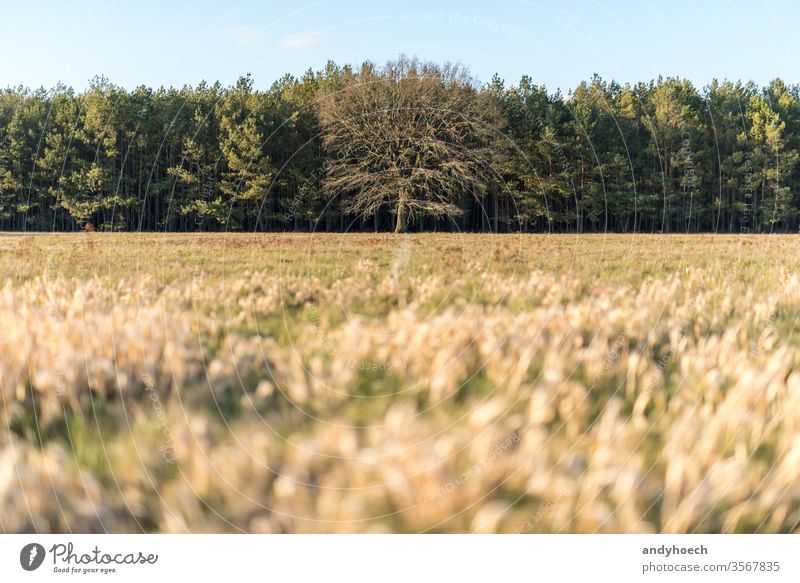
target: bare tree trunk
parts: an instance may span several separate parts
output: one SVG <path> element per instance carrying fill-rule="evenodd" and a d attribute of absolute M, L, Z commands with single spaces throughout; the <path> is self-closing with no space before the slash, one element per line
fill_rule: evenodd
<path fill-rule="evenodd" d="M 397 214 L 396 223 L 394 231 L 396 233 L 400 233 L 405 232 L 406 228 L 406 204 L 407 196 L 405 192 L 401 192 L 400 195 L 397 208 Z"/>

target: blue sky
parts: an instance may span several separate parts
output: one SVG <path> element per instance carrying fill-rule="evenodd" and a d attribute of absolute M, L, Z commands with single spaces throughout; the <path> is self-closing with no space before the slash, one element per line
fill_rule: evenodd
<path fill-rule="evenodd" d="M 234 2 L 97 1 L 61 2 L 53 0 L 0 2 L 0 85 L 53 86 L 58 80 L 81 90 L 92 76 L 102 74 L 123 87 L 194 84 L 202 80 L 230 83 L 243 73 L 252 73 L 257 87 L 265 87 L 286 72 L 299 74 L 309 67 L 320 68 L 328 58 L 341 63 L 357 63 L 367 59 L 382 63 L 402 52 L 427 59 L 464 62 L 480 80 L 487 81 L 495 71 L 511 83 L 525 73 L 548 88 L 566 91 L 595 73 L 624 82 L 648 80 L 661 74 L 687 77 L 701 87 L 714 78 L 750 79 L 762 83 L 779 76 L 790 82 L 798 82 L 800 3 L 786 1 L 750 2 L 745 0 L 645 2 L 598 2 L 497 0 L 489 2 L 408 1 L 402 2 L 356 1 Z"/>

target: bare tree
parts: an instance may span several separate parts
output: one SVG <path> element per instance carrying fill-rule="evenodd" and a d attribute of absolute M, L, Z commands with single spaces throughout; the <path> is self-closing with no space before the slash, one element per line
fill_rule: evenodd
<path fill-rule="evenodd" d="M 457 203 L 459 195 L 483 195 L 492 176 L 492 144 L 502 132 L 502 123 L 493 102 L 485 97 L 464 67 L 449 64 L 441 66 L 402 57 L 380 69 L 369 63 L 364 64 L 358 72 L 350 72 L 339 87 L 322 94 L 318 102 L 323 141 L 329 157 L 323 187 L 330 196 L 344 196 L 343 209 L 367 218 L 386 208 L 395 216 L 395 232 L 402 232 L 417 215 L 453 216 L 461 213 Z"/>

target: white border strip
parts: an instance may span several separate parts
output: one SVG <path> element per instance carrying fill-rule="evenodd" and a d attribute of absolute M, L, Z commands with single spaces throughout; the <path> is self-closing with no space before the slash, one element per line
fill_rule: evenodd
<path fill-rule="evenodd" d="M 333 535 L 29 535 L 0 535 L 0 581 L 66 581 L 91 580 L 115 582 L 176 581 L 188 576 L 193 581 L 294 581 L 363 583 L 449 581 L 461 582 L 518 581 L 659 581 L 677 579 L 688 581 L 798 581 L 798 549 L 800 539 L 785 535 Z M 26 545 L 41 545 L 46 551 L 40 567 L 28 572 L 20 564 L 25 560 L 35 562 L 41 554 Z"/>

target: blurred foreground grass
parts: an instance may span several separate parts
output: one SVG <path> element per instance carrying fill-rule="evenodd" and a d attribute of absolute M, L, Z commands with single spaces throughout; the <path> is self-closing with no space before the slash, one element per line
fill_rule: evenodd
<path fill-rule="evenodd" d="M 0 526 L 4 531 L 77 532 L 228 532 L 789 532 L 800 522 L 800 436 L 800 378 L 797 336 L 800 296 L 798 236 L 470 235 L 85 234 L 67 235 L 0 235 L 1 320 L 0 357 Z"/>

